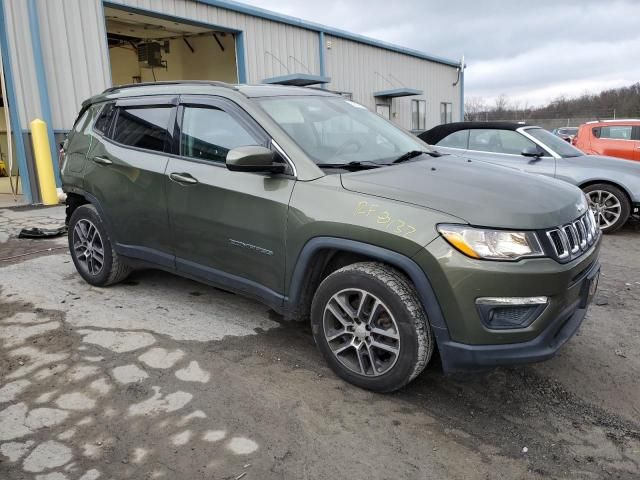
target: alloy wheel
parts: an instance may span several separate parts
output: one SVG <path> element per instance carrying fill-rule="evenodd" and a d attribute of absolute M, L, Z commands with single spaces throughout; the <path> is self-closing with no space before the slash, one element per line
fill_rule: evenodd
<path fill-rule="evenodd" d="M 96 226 L 90 220 L 82 219 L 76 223 L 73 233 L 73 247 L 75 256 L 80 266 L 88 273 L 92 275 L 97 275 L 102 271 L 104 264 L 104 248 L 102 239 Z"/>
<path fill-rule="evenodd" d="M 610 227 L 619 220 L 622 212 L 622 208 L 620 200 L 610 192 L 603 190 L 594 190 L 587 193 L 589 205 L 601 229 Z"/>
<path fill-rule="evenodd" d="M 371 293 L 361 289 L 347 289 L 334 294 L 325 305 L 323 317 L 323 327 L 325 338 L 333 354 L 341 364 L 353 372 L 366 376 L 379 376 L 389 371 L 395 364 L 400 354 L 400 338 L 398 326 L 389 308 L 377 297 Z"/>

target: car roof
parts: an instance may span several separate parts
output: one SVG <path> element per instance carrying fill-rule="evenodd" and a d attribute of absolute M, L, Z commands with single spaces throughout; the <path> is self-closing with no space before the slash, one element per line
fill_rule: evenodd
<path fill-rule="evenodd" d="M 230 84 L 222 82 L 189 80 L 191 81 L 168 81 L 128 84 L 111 87 L 83 102 L 83 106 L 108 100 L 130 97 L 156 95 L 168 95 L 191 94 L 231 96 L 239 94 L 247 98 L 283 96 L 336 96 L 328 91 L 316 88 L 278 85 L 262 85 Z"/>
<path fill-rule="evenodd" d="M 613 120 L 590 121 L 585 124 L 590 126 L 601 125 L 630 125 L 628 124 L 636 125 L 640 125 L 640 119 L 611 119 Z"/>
<path fill-rule="evenodd" d="M 418 135 L 420 139 L 430 144 L 434 144 L 446 137 L 452 133 L 462 130 L 471 129 L 487 129 L 510 130 L 516 130 L 522 127 L 531 127 L 534 125 L 528 125 L 518 122 L 494 121 L 489 122 L 456 122 L 439 125 L 429 130 Z"/>

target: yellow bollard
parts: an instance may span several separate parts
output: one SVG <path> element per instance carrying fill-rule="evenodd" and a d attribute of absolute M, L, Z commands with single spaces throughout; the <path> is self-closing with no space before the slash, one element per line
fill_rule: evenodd
<path fill-rule="evenodd" d="M 33 148 L 35 158 L 41 196 L 44 205 L 53 205 L 58 204 L 58 197 L 56 187 L 50 147 L 47 130 L 47 126 L 45 122 L 39 119 L 34 119 L 30 124 Z"/>

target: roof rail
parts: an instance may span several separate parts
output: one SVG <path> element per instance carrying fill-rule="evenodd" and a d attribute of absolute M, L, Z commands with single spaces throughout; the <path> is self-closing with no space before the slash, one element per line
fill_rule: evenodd
<path fill-rule="evenodd" d="M 106 89 L 101 93 L 105 94 L 121 89 L 126 88 L 141 87 L 159 85 L 173 85 L 186 84 L 205 85 L 221 87 L 237 90 L 237 86 L 229 83 L 218 81 L 196 80 L 178 80 L 174 81 L 168 81 L 146 82 L 116 85 Z"/>
<path fill-rule="evenodd" d="M 596 120 L 585 122 L 588 124 L 599 123 L 603 123 L 624 122 L 640 122 L 640 119 L 626 118 L 622 118 L 618 119 L 597 120 Z"/>

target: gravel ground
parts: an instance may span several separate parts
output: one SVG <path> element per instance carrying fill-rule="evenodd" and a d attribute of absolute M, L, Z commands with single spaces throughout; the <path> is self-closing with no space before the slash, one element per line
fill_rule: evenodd
<path fill-rule="evenodd" d="M 91 288 L 78 277 L 64 247 L 67 240 L 18 240 L 13 237 L 22 226 L 57 226 L 64 214 L 60 207 L 34 210 L 0 210 L 0 478 L 49 480 L 142 479 L 419 479 L 640 478 L 640 225 L 634 223 L 603 241 L 601 288 L 580 331 L 553 360 L 537 365 L 503 369 L 467 377 L 445 377 L 435 362 L 408 387 L 392 395 L 373 394 L 353 387 L 334 377 L 319 357 L 307 325 L 287 323 L 264 306 L 223 291 L 157 271 L 136 272 L 126 283 L 106 289 Z"/>

